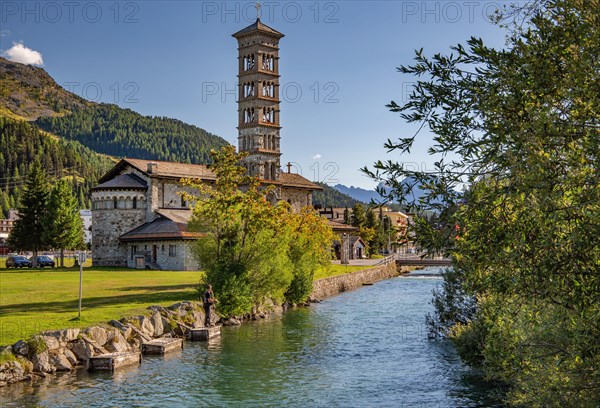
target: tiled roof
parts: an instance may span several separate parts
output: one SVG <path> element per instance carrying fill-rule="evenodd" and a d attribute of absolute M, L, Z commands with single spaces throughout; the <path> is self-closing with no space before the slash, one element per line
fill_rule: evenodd
<path fill-rule="evenodd" d="M 171 162 L 125 158 L 118 163 L 105 175 L 99 180 L 101 184 L 93 188 L 112 188 L 109 183 L 128 175 L 116 175 L 128 165 L 135 168 L 144 174 L 152 177 L 178 179 L 185 178 L 199 178 L 206 181 L 213 181 L 216 179 L 214 174 L 206 165 Z M 285 187 L 292 187 L 309 189 L 314 190 L 323 190 L 320 186 L 316 185 L 300 175 L 292 173 L 285 173 L 281 172 L 281 184 Z M 152 174 L 148 173 L 148 164 L 153 163 L 155 164 Z M 134 175 L 135 179 L 143 181 L 138 177 Z M 144 188 L 146 186 L 144 181 Z"/>
<path fill-rule="evenodd" d="M 130 241 L 165 240 L 176 240 L 195 239 L 203 235 L 201 233 L 188 231 L 187 224 L 193 213 L 189 210 L 183 210 L 161 209 L 157 211 L 160 217 L 153 221 L 144 224 L 120 236 L 120 240 L 125 242 Z"/>
<path fill-rule="evenodd" d="M 134 174 L 123 174 L 115 177 L 92 188 L 92 190 L 113 189 L 126 189 L 147 190 L 147 183 L 142 179 Z"/>
<path fill-rule="evenodd" d="M 156 163 L 155 170 L 151 175 L 154 176 L 172 178 L 200 178 L 204 180 L 215 180 L 215 175 L 206 165 L 200 164 L 192 164 L 151 160 L 133 159 L 126 158 L 122 160 L 148 175 L 148 163 Z"/>
<path fill-rule="evenodd" d="M 158 209 L 157 212 L 160 215 L 173 221 L 177 223 L 185 224 L 189 223 L 192 216 L 192 211 L 189 209 L 166 209 Z"/>
<path fill-rule="evenodd" d="M 354 227 L 350 225 L 339 222 L 329 219 L 328 220 L 328 224 L 332 229 L 335 232 L 351 232 L 358 231 L 358 228 Z"/>
<path fill-rule="evenodd" d="M 284 37 L 285 35 L 264 24 L 258 18 L 254 23 L 235 33 L 231 35 L 236 38 L 242 37 L 253 33 L 259 31 L 272 35 L 278 38 Z"/>
<path fill-rule="evenodd" d="M 292 187 L 307 188 L 313 190 L 323 190 L 323 188 L 316 184 L 309 181 L 309 180 L 298 174 L 290 173 L 281 173 L 281 181 L 284 187 Z"/>

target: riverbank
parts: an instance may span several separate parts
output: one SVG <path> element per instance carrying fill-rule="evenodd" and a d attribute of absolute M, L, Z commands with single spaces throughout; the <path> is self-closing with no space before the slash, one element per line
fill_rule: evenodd
<path fill-rule="evenodd" d="M 151 339 L 168 336 L 181 336 L 185 333 L 182 327 L 202 327 L 204 322 L 204 312 L 201 304 L 194 302 L 180 302 L 167 307 L 156 305 L 148 307 L 146 312 L 137 316 L 110 321 L 110 325 L 102 324 L 82 329 L 75 327 L 43 332 L 33 336 L 28 341 L 20 340 L 5 349 L 0 355 L 0 386 L 20 381 L 31 380 L 61 371 L 70 371 L 87 366 L 90 357 L 109 352 L 125 352 L 140 351 L 142 343 Z M 321 299 L 374 282 L 396 276 L 403 271 L 398 271 L 394 262 L 387 262 L 382 265 L 366 269 L 316 280 L 311 299 Z M 228 319 L 222 323 L 226 325 L 239 325 L 244 320 L 253 320 L 266 317 L 271 313 L 281 313 L 284 307 L 277 305 L 266 305 L 263 309 L 241 319 Z M 212 321 L 217 321 L 219 317 L 215 315 Z"/>
<path fill-rule="evenodd" d="M 310 300 L 320 300 L 344 292 L 351 290 L 383 280 L 398 276 L 404 273 L 407 273 L 418 268 L 409 266 L 397 267 L 393 259 L 383 260 L 381 265 L 346 274 L 334 276 L 316 280 L 313 284 L 313 291 L 310 296 Z"/>
<path fill-rule="evenodd" d="M 501 407 L 489 399 L 494 390 L 482 382 L 476 372 L 463 364 L 448 340 L 430 340 L 423 316 L 432 312 L 431 291 L 442 283 L 441 278 L 423 277 L 414 277 L 410 274 L 342 293 L 310 306 L 296 308 L 270 318 L 246 322 L 238 327 L 222 327 L 221 337 L 210 342 L 185 342 L 184 349 L 165 356 L 145 357 L 141 365 L 122 369 L 114 373 L 89 373 L 82 369 L 50 376 L 44 379 L 19 383 L 0 389 L 0 406 L 8 408 L 43 407 L 130 407 L 134 406 L 221 407 L 307 406 L 316 407 L 358 406 L 451 407 Z"/>

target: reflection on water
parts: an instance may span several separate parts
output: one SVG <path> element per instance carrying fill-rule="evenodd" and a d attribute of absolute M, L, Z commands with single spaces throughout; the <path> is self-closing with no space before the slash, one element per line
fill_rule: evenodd
<path fill-rule="evenodd" d="M 329 299 L 320 304 L 288 312 L 282 316 L 237 327 L 223 328 L 223 336 L 206 343 L 186 343 L 184 350 L 165 357 L 146 357 L 141 366 L 121 370 L 114 374 L 89 374 L 85 371 L 57 376 L 30 384 L 23 384 L 7 387 L 0 391 L 1 406 L 11 407 L 36 406 L 94 407 L 107 406 L 327 406 L 464 407 L 498 406 L 476 373 L 463 365 L 450 344 L 442 340 L 429 341 L 423 317 L 431 308 L 429 302 L 431 291 L 440 281 L 427 269 L 415 275 L 386 281 Z"/>

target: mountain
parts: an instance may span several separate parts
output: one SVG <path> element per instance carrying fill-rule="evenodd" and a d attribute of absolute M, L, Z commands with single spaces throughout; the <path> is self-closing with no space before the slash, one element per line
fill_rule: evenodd
<path fill-rule="evenodd" d="M 350 187 L 340 184 L 336 184 L 333 188 L 338 191 L 354 199 L 364 203 L 370 203 L 372 200 L 376 202 L 382 201 L 382 197 L 374 190 L 369 190 L 358 187 L 350 186 Z"/>
<path fill-rule="evenodd" d="M 9 61 L 0 57 L 0 115 L 17 119 L 32 121 L 43 130 L 66 139 L 78 141 L 89 148 L 99 153 L 120 157 L 128 156 L 142 159 L 176 161 L 191 163 L 210 163 L 210 150 L 228 144 L 225 140 L 200 128 L 172 118 L 143 116 L 129 109 L 120 108 L 116 105 L 90 102 L 66 90 L 56 83 L 48 73 L 42 69 Z"/>
<path fill-rule="evenodd" d="M 49 175 L 53 177 L 73 177 L 76 183 L 74 188 L 82 207 L 88 207 L 89 188 L 109 169 L 113 162 L 109 156 L 197 163 L 210 163 L 210 149 L 217 149 L 227 144 L 225 140 L 198 127 L 171 118 L 143 116 L 129 109 L 124 109 L 112 104 L 104 104 L 88 101 L 62 88 L 44 69 L 12 62 L 0 57 L 0 156 L 0 208 L 3 212 L 16 205 L 21 187 L 33 160 L 40 159 Z"/>
<path fill-rule="evenodd" d="M 369 190 L 352 186 L 348 187 L 342 184 L 338 184 L 333 187 L 340 192 L 362 202 L 369 203 L 373 200 L 374 202 L 379 203 L 385 201 L 375 189 Z M 407 198 L 409 202 L 414 200 L 416 203 L 421 197 L 425 197 L 426 193 L 416 185 L 412 189 L 412 195 L 408 196 Z M 415 183 L 412 179 L 407 178 L 401 182 L 405 185 L 411 185 Z M 382 182 L 376 187 L 383 188 L 385 192 L 391 190 Z M 391 203 L 391 206 L 395 208 L 400 208 L 397 201 Z"/>
<path fill-rule="evenodd" d="M 317 206 L 321 206 L 322 208 L 329 207 L 342 208 L 346 207 L 351 208 L 360 201 L 353 198 L 346 194 L 345 194 L 326 184 L 317 182 L 317 184 L 323 188 L 323 191 L 314 191 L 312 197 L 313 201 L 313 205 Z"/>
<path fill-rule="evenodd" d="M 112 167 L 114 163 L 109 157 L 98 154 L 75 141 L 70 141 L 51 136 L 25 121 L 8 118 L 0 116 L 0 146 L 4 147 L 0 151 L 0 210 L 6 216 L 9 209 L 17 206 L 20 194 L 31 165 L 36 160 L 40 160 L 49 178 L 70 177 L 73 181 L 73 187 L 81 208 L 89 208 L 89 199 L 88 192 L 98 179 Z M 9 150 L 3 146 L 10 146 Z"/>
<path fill-rule="evenodd" d="M 128 157 L 151 160 L 174 161 L 197 164 L 209 163 L 211 161 L 210 150 L 219 148 L 227 144 L 225 140 L 202 129 L 171 118 L 143 116 L 129 109 L 124 109 L 112 104 L 95 104 L 84 109 L 78 109 L 67 115 L 39 118 L 34 123 L 44 130 L 69 140 L 76 140 L 97 152 L 119 157 Z"/>
<path fill-rule="evenodd" d="M 31 121 L 39 118 L 67 114 L 74 110 L 81 109 L 94 104 L 60 87 L 44 69 L 28 65 L 12 62 L 0 56 L 0 115 L 18 119 Z"/>

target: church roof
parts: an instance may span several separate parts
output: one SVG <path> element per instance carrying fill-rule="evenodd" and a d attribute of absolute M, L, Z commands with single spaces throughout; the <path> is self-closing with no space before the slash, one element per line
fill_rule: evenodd
<path fill-rule="evenodd" d="M 282 183 L 283 187 L 290 187 L 307 188 L 313 190 L 323 190 L 323 188 L 298 174 L 292 173 L 286 173 L 282 172 L 280 175 L 280 179 Z"/>
<path fill-rule="evenodd" d="M 201 233 L 189 231 L 187 225 L 192 215 L 192 211 L 183 209 L 178 210 L 174 209 L 161 209 L 157 211 L 159 218 L 146 223 L 120 236 L 119 239 L 124 242 L 156 240 L 178 240 L 195 239 L 202 235 Z"/>
<path fill-rule="evenodd" d="M 244 37 L 244 36 L 252 34 L 258 31 L 281 39 L 285 35 L 261 22 L 259 17 L 254 23 L 235 33 L 231 35 L 236 38 Z"/>
<path fill-rule="evenodd" d="M 145 190 L 148 188 L 146 181 L 134 174 L 130 173 L 119 175 L 92 188 L 92 190 L 115 189 Z"/>
<path fill-rule="evenodd" d="M 359 230 L 357 228 L 339 221 L 328 219 L 328 225 L 332 228 L 333 232 L 340 233 L 351 233 Z"/>
<path fill-rule="evenodd" d="M 111 188 L 111 183 L 115 180 L 120 180 L 115 184 L 124 183 L 125 177 L 129 174 L 118 174 L 128 166 L 132 166 L 143 174 L 152 177 L 174 179 L 178 180 L 182 178 L 199 178 L 206 181 L 213 181 L 217 179 L 214 174 L 206 165 L 200 164 L 192 164 L 151 160 L 135 159 L 125 158 L 119 162 L 105 175 L 99 180 L 100 184 L 93 189 L 106 188 Z M 298 174 L 282 172 L 280 181 L 283 187 L 289 187 L 302 188 L 314 190 L 322 190 L 322 188 Z M 152 172 L 148 171 L 148 164 L 153 164 Z M 132 175 L 136 179 L 143 181 L 139 177 Z M 148 188 L 144 181 L 143 187 Z"/>

